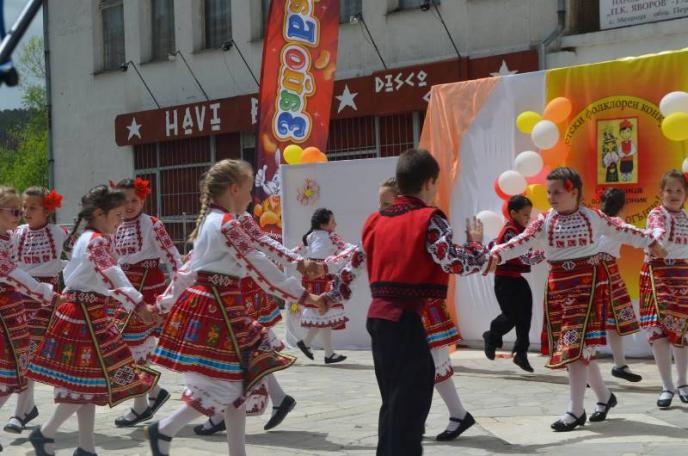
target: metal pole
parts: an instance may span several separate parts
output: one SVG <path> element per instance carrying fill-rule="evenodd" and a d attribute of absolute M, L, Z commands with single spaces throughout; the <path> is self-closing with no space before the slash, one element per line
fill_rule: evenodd
<path fill-rule="evenodd" d="M 17 19 L 14 24 L 0 44 L 0 63 L 7 61 L 16 47 L 18 43 L 30 25 L 33 19 L 42 5 L 42 0 L 30 0 L 24 8 Z"/>
<path fill-rule="evenodd" d="M 182 212 L 182 222 L 183 226 L 182 230 L 183 236 L 183 247 L 184 255 L 188 254 L 187 249 L 187 214 L 186 212 Z"/>
<path fill-rule="evenodd" d="M 461 55 L 445 22 L 437 4 L 434 0 L 430 0 L 433 5 L 438 16 L 453 47 L 459 59 L 461 58 Z"/>
<path fill-rule="evenodd" d="M 124 65 L 128 66 L 132 66 L 136 72 L 138 76 L 144 85 L 152 99 L 153 99 L 157 107 L 160 109 L 161 107 L 145 80 L 142 76 L 137 67 L 134 63 L 133 61 L 129 61 Z"/>
<path fill-rule="evenodd" d="M 372 44 L 385 70 L 389 70 L 374 39 L 365 21 L 362 16 L 363 15 L 359 15 L 358 19 L 363 25 L 367 33 L 370 38 Z"/>
<path fill-rule="evenodd" d="M 46 2 L 43 11 L 44 52 L 46 82 L 46 106 L 48 137 L 47 147 L 48 159 L 48 187 L 52 189 L 56 187 L 55 182 L 55 164 L 53 146 L 52 111 L 52 102 L 50 56 L 49 21 L 49 6 Z"/>
<path fill-rule="evenodd" d="M 234 40 L 230 41 L 236 49 L 253 79 L 258 87 L 260 87 L 260 85 L 251 68 L 247 62 L 243 54 L 238 46 Z"/>
<path fill-rule="evenodd" d="M 177 50 L 175 53 L 181 57 L 188 70 L 192 76 L 197 85 L 205 97 L 207 101 L 210 101 L 210 99 L 198 80 L 181 51 Z"/>

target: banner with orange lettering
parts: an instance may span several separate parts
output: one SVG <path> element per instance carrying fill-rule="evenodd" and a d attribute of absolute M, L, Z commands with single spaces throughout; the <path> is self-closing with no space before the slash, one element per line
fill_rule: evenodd
<path fill-rule="evenodd" d="M 281 218 L 280 185 L 278 168 L 283 161 L 283 153 L 286 147 L 294 143 L 302 147 L 312 146 L 324 150 L 327 143 L 337 53 L 339 21 L 339 0 L 272 0 L 269 13 L 264 43 L 259 103 L 256 173 L 255 180 L 254 213 L 265 230 L 281 233 Z"/>

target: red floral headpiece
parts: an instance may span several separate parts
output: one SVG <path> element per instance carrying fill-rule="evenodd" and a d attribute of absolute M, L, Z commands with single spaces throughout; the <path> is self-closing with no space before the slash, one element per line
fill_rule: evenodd
<path fill-rule="evenodd" d="M 59 194 L 56 190 L 52 189 L 43 199 L 43 207 L 50 212 L 52 212 L 59 208 L 63 207 L 62 206 L 63 195 Z"/>
<path fill-rule="evenodd" d="M 606 189 L 603 187 L 597 187 L 595 194 L 596 198 L 596 199 L 601 200 L 603 197 Z"/>
<path fill-rule="evenodd" d="M 683 175 L 685 180 L 688 182 L 688 172 L 684 172 Z"/>
<path fill-rule="evenodd" d="M 110 189 L 114 190 L 117 189 L 117 185 L 114 181 L 110 180 L 108 180 L 108 182 Z"/>
<path fill-rule="evenodd" d="M 136 195 L 141 199 L 145 199 L 152 191 L 149 185 L 149 180 L 147 180 L 137 177 L 134 182 L 134 190 Z"/>
<path fill-rule="evenodd" d="M 570 192 L 571 191 L 574 189 L 574 185 L 571 179 L 566 179 L 564 182 L 564 186 L 566 190 Z"/>

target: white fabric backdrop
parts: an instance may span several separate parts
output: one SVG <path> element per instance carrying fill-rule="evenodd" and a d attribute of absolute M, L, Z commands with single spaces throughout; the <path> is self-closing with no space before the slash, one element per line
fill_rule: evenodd
<path fill-rule="evenodd" d="M 368 216 L 378 208 L 378 186 L 388 178 L 394 176 L 397 158 L 393 158 L 341 161 L 322 164 L 280 166 L 284 241 L 287 246 L 293 247 L 300 243 L 304 233 L 308 231 L 312 214 L 317 208 L 326 207 L 334 212 L 338 226 L 336 231 L 348 242 L 360 245 L 361 228 Z M 345 330 L 333 331 L 333 340 L 335 348 L 358 349 L 370 348 L 370 339 L 365 327 L 365 321 L 371 298 L 366 277 L 362 277 L 354 288 L 352 299 L 345 304 L 345 311 L 349 321 Z M 297 195 L 306 178 L 314 179 L 320 185 L 320 198 L 314 205 L 307 207 L 298 202 Z M 287 342 L 291 347 L 306 334 L 300 326 L 298 315 L 286 310 Z M 320 347 L 319 341 L 316 337 L 313 346 Z"/>

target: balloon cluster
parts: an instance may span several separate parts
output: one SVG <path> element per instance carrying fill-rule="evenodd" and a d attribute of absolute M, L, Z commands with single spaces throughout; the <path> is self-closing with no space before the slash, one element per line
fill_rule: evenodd
<path fill-rule="evenodd" d="M 681 91 L 675 91 L 669 93 L 662 98 L 659 108 L 664 118 L 661 125 L 662 132 L 667 138 L 673 141 L 684 141 L 688 140 L 688 93 Z"/>
<path fill-rule="evenodd" d="M 545 165 L 551 168 L 561 166 L 566 160 L 569 150 L 568 145 L 561 140 L 559 125 L 567 121 L 572 111 L 572 103 L 567 97 L 558 97 L 551 100 L 547 105 L 542 116 L 536 112 L 532 111 L 526 111 L 522 113 L 517 117 L 516 122 L 517 127 L 523 134 L 530 134 L 533 144 L 540 149 L 543 159 Z"/>
<path fill-rule="evenodd" d="M 284 151 L 284 158 L 287 164 L 296 164 L 319 163 L 324 163 L 328 161 L 326 154 L 316 147 L 306 147 L 305 149 L 295 144 L 293 144 L 286 147 Z"/>

